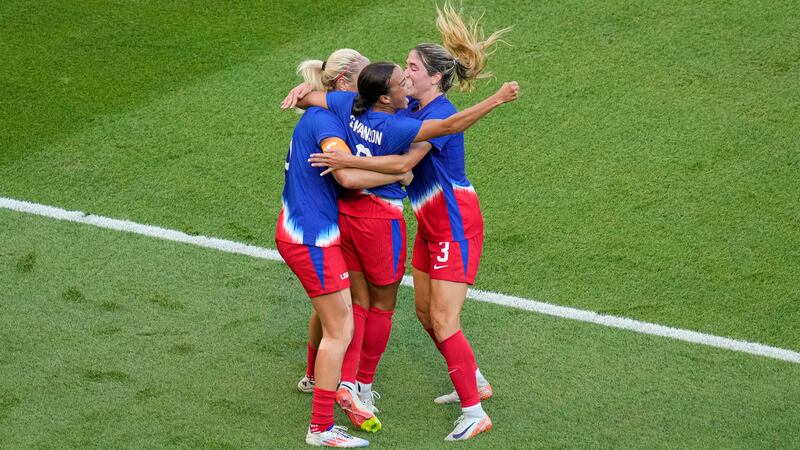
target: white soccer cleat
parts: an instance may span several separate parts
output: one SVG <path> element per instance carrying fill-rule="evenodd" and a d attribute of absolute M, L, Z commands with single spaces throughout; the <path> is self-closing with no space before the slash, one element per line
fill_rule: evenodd
<path fill-rule="evenodd" d="M 369 410 L 374 414 L 378 413 L 379 409 L 375 405 L 375 401 L 381 398 L 380 394 L 375 391 L 370 391 L 370 393 L 365 397 L 361 395 L 361 393 L 358 394 L 359 398 L 363 404 L 365 408 Z"/>
<path fill-rule="evenodd" d="M 346 428 L 334 425 L 325 431 L 313 433 L 309 427 L 305 440 L 307 444 L 314 446 L 349 448 L 366 447 L 370 444 L 367 440 L 349 435 Z"/>
<path fill-rule="evenodd" d="M 492 430 L 493 425 L 491 419 L 486 415 L 481 418 L 475 418 L 462 415 L 455 422 L 455 428 L 445 439 L 445 441 L 457 441 L 470 439 L 483 432 Z"/>
<path fill-rule="evenodd" d="M 459 403 L 460 399 L 458 394 L 455 390 L 450 393 L 443 395 L 434 399 L 434 403 L 441 404 L 446 404 Z M 493 396 L 493 390 L 490 384 L 486 383 L 486 384 L 478 386 L 478 389 L 481 401 L 489 399 Z"/>
<path fill-rule="evenodd" d="M 297 383 L 297 388 L 300 392 L 307 393 L 313 393 L 315 384 L 315 381 L 313 377 L 309 377 L 305 374 L 302 379 Z"/>

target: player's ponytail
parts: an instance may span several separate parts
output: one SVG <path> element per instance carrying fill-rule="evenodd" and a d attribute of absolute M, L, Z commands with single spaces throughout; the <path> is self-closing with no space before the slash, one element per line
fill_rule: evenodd
<path fill-rule="evenodd" d="M 368 59 L 355 50 L 351 49 L 340 49 L 333 52 L 325 61 L 315 60 L 306 60 L 300 63 L 297 69 L 297 73 L 303 77 L 304 81 L 312 86 L 313 90 L 318 91 L 330 91 L 336 89 L 336 83 L 341 79 L 351 83 L 363 65 L 369 63 Z"/>
<path fill-rule="evenodd" d="M 355 97 L 353 105 L 350 113 L 354 116 L 359 116 L 365 113 L 367 109 L 370 104 L 366 99 L 359 94 Z"/>
<path fill-rule="evenodd" d="M 299 65 L 297 69 L 298 75 L 302 76 L 304 82 L 310 85 L 314 91 L 322 91 L 327 90 L 322 80 L 324 69 L 323 69 L 325 62 L 318 60 L 304 60 Z"/>
<path fill-rule="evenodd" d="M 361 72 L 358 79 L 358 94 L 354 101 L 351 112 L 353 116 L 358 116 L 366 112 L 368 107 L 378 102 L 379 98 L 389 93 L 389 82 L 393 72 L 398 66 L 390 62 L 379 62 L 367 65 Z"/>
<path fill-rule="evenodd" d="M 469 28 L 464 22 L 459 12 L 454 9 L 450 3 L 446 2 L 440 10 L 437 6 L 436 24 L 443 39 L 444 47 L 436 44 L 421 44 L 413 48 L 418 54 L 429 75 L 443 74 L 438 87 L 444 94 L 450 89 L 457 77 L 460 91 L 465 92 L 472 91 L 477 80 L 493 77 L 493 73 L 484 71 L 489 57 L 494 51 L 493 45 L 501 41 L 501 36 L 510 30 L 510 27 L 495 31 L 487 39 L 483 40 L 484 33 L 477 20 L 471 17 Z"/>

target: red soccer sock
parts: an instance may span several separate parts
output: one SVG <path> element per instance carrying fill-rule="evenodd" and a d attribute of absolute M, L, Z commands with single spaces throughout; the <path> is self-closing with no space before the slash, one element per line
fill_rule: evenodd
<path fill-rule="evenodd" d="M 336 396 L 336 392 L 319 388 L 315 386 L 313 391 L 311 424 L 310 427 L 312 432 L 319 432 L 327 430 L 334 422 L 334 408 Z"/>
<path fill-rule="evenodd" d="M 317 349 L 313 348 L 309 341 L 307 344 L 307 358 L 306 377 L 314 379 L 314 370 L 317 352 Z"/>
<path fill-rule="evenodd" d="M 352 339 L 346 351 L 342 366 L 340 381 L 343 382 L 355 383 L 356 377 L 356 373 L 361 351 L 364 336 L 365 326 L 367 320 L 368 314 L 367 310 L 357 304 L 353 304 L 354 326 L 354 331 Z"/>
<path fill-rule="evenodd" d="M 441 351 L 446 361 L 449 375 L 460 398 L 462 408 L 474 406 L 480 402 L 477 384 L 475 376 L 476 365 L 473 352 L 461 329 L 454 334 L 443 341 L 439 345 Z"/>
<path fill-rule="evenodd" d="M 366 321 L 363 342 L 358 371 L 356 379 L 361 383 L 370 384 L 373 382 L 376 369 L 385 350 L 391 333 L 393 310 L 386 311 L 373 307 L 371 307 Z"/>

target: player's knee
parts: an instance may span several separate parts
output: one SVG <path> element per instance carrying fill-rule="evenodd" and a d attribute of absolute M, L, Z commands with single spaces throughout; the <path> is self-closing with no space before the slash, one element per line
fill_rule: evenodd
<path fill-rule="evenodd" d="M 339 347 L 344 345 L 345 349 L 349 344 L 352 338 L 354 332 L 354 328 L 352 314 L 348 314 L 328 327 L 326 327 L 323 339 L 328 339 L 332 345 Z"/>
<path fill-rule="evenodd" d="M 449 315 L 442 311 L 430 310 L 430 316 L 431 324 L 437 337 L 440 341 L 447 338 L 458 330 L 460 321 L 458 315 L 453 316 Z"/>
<path fill-rule="evenodd" d="M 341 329 L 336 332 L 324 337 L 323 340 L 327 341 L 328 344 L 332 351 L 343 352 L 347 349 L 352 338 L 352 330 Z"/>

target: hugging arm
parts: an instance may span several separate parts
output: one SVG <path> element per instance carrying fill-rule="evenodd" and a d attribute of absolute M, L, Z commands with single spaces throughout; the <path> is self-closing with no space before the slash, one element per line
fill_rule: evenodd
<path fill-rule="evenodd" d="M 337 182 L 343 187 L 350 189 L 365 189 L 403 181 L 406 175 L 402 174 L 388 174 L 353 168 L 347 168 L 333 171 L 333 175 Z M 351 154 L 351 151 L 344 141 L 339 138 L 328 138 L 322 141 L 322 148 L 325 153 L 342 153 Z M 326 175 L 329 171 L 325 171 L 321 175 Z"/>
<path fill-rule="evenodd" d="M 407 153 L 400 155 L 390 155 L 370 157 L 357 157 L 348 152 L 323 150 L 323 153 L 317 153 L 310 155 L 309 162 L 315 167 L 327 167 L 323 174 L 343 168 L 355 168 L 390 174 L 402 174 L 407 172 L 417 165 L 432 148 L 431 144 L 426 142 L 412 144 Z"/>

